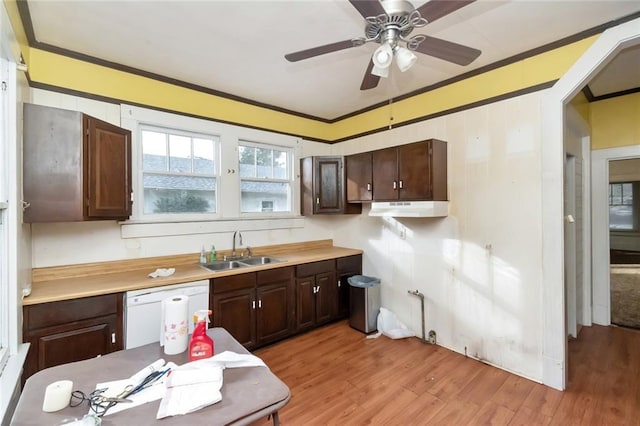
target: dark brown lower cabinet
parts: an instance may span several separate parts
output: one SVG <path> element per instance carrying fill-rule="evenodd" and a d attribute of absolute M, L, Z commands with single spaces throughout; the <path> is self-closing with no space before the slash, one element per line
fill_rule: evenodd
<path fill-rule="evenodd" d="M 24 381 L 33 374 L 42 369 L 66 363 L 83 360 L 123 349 L 123 304 L 122 293 L 113 294 L 33 305 L 23 306 L 23 340 L 31 344 L 25 365 L 22 380 Z"/>
<path fill-rule="evenodd" d="M 270 270 L 236 275 L 211 280 L 211 304 L 213 312 L 213 325 L 217 327 L 223 327 L 246 348 L 251 349 L 286 337 L 292 332 L 293 312 L 292 286 L 294 267 L 286 267 Z"/>
<path fill-rule="evenodd" d="M 296 331 L 303 331 L 331 321 L 337 317 L 338 307 L 338 302 L 336 280 L 335 260 L 327 260 L 325 261 L 315 262 L 306 264 L 298 265 L 296 271 Z"/>
<path fill-rule="evenodd" d="M 355 275 L 362 275 L 362 255 L 356 255 L 339 258 L 336 261 L 337 275 L 338 273 L 337 286 L 338 308 L 337 317 L 340 318 L 346 318 L 349 316 L 350 308 L 349 294 L 350 294 L 348 278 Z"/>

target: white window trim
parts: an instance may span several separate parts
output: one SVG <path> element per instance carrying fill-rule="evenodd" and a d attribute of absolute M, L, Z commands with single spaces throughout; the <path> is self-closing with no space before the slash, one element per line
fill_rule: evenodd
<path fill-rule="evenodd" d="M 182 129 L 175 129 L 151 124 L 139 123 L 136 137 L 137 143 L 135 144 L 140 162 L 134 163 L 133 172 L 138 175 L 139 187 L 133 193 L 143 194 L 144 188 L 142 178 L 143 174 L 142 161 L 142 131 L 147 130 L 168 133 L 175 135 L 190 137 L 200 137 L 206 139 L 214 139 L 214 158 L 215 168 L 213 176 L 216 180 L 216 185 L 220 185 L 221 156 L 220 141 L 220 135 L 216 134 L 208 134 L 200 132 L 193 132 Z M 215 213 L 191 214 L 145 214 L 143 204 L 138 201 L 134 194 L 135 216 L 143 221 L 154 222 L 170 222 L 215 220 L 221 217 L 218 207 Z M 220 195 L 219 190 L 216 193 L 216 206 L 220 206 Z"/>
<path fill-rule="evenodd" d="M 264 148 L 279 149 L 285 151 L 289 154 L 289 166 L 289 179 L 270 179 L 269 182 L 287 182 L 290 186 L 291 196 L 289 201 L 290 205 L 290 210 L 286 212 L 242 212 L 240 205 L 238 208 L 239 216 L 243 218 L 266 218 L 291 217 L 296 211 L 296 206 L 300 204 L 296 202 L 297 198 L 295 196 L 296 181 L 295 177 L 296 173 L 295 165 L 298 159 L 294 148 L 280 144 L 275 144 L 267 142 L 257 142 L 254 140 L 240 139 L 237 146 L 241 145 L 259 148 Z M 238 188 L 238 201 L 240 204 L 240 188 Z M 238 173 L 238 186 L 242 179 Z M 238 154 L 235 161 L 239 162 Z M 259 178 L 254 180 L 260 181 Z M 248 178 L 246 180 L 252 180 Z"/>
<path fill-rule="evenodd" d="M 133 166 L 132 185 L 134 192 L 134 213 L 130 220 L 121 222 L 121 238 L 133 238 L 227 232 L 235 230 L 262 230 L 300 228 L 304 226 L 304 217 L 300 216 L 299 205 L 299 160 L 302 149 L 302 140 L 296 137 L 176 114 L 123 104 L 121 108 L 121 127 L 132 130 L 132 162 Z M 152 220 L 148 217 L 142 217 L 138 214 L 137 195 L 142 190 L 141 173 L 141 149 L 139 145 L 139 128 L 143 125 L 167 129 L 175 129 L 198 134 L 219 136 L 219 161 L 216 165 L 220 171 L 218 183 L 218 206 L 215 220 L 180 218 L 165 218 Z M 291 187 L 292 211 L 272 214 L 240 213 L 240 181 L 238 173 L 238 145 L 240 141 L 260 141 L 260 143 L 292 150 Z"/>
<path fill-rule="evenodd" d="M 19 56 L 19 48 L 5 9 L 0 6 L 0 58 L 2 58 L 2 80 L 6 82 L 7 89 L 2 98 L 3 105 L 0 109 L 0 168 L 4 173 L 0 180 L 0 193 L 1 207 L 4 211 L 2 249 L 4 253 L 0 272 L 5 285 L 1 286 L 3 293 L 1 311 L 4 316 L 2 333 L 3 345 L 6 349 L 2 356 L 3 363 L 0 367 L 0 422 L 5 423 L 10 420 L 9 408 L 18 394 L 20 377 L 30 344 L 22 344 L 19 322 L 21 306 L 18 285 L 18 228 L 20 221 L 17 207 L 19 200 L 17 168 L 19 156 L 17 126 L 17 87 L 16 66 Z"/>

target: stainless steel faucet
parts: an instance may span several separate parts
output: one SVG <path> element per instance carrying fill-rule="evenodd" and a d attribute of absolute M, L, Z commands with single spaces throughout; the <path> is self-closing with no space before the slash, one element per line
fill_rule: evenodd
<path fill-rule="evenodd" d="M 240 232 L 238 231 L 234 231 L 233 237 L 232 250 L 232 257 L 235 257 L 236 255 L 236 234 L 239 238 L 239 246 L 241 246 L 243 245 L 242 236 Z"/>

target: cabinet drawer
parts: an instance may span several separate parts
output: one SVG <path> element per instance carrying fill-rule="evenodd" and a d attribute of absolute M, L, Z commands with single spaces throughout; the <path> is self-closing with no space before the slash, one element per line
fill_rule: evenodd
<path fill-rule="evenodd" d="M 337 270 L 342 272 L 343 271 L 360 271 L 362 263 L 362 255 L 354 255 L 352 256 L 344 257 L 336 259 L 337 266 Z"/>
<path fill-rule="evenodd" d="M 244 274 L 234 275 L 220 278 L 216 278 L 212 279 L 212 291 L 214 294 L 224 292 L 246 288 L 250 288 L 255 287 L 256 283 L 256 273 L 246 273 Z"/>
<path fill-rule="evenodd" d="M 39 304 L 25 307 L 25 329 L 32 330 L 93 318 L 117 314 L 119 308 L 118 303 L 122 304 L 122 300 L 117 294 L 104 295 L 84 298 Z"/>
<path fill-rule="evenodd" d="M 331 259 L 333 260 L 329 260 L 298 265 L 296 268 L 296 276 L 299 277 L 310 276 L 329 271 L 335 271 L 335 260 Z"/>
<path fill-rule="evenodd" d="M 294 267 L 290 267 L 280 268 L 257 272 L 257 286 L 265 285 L 273 283 L 285 281 L 289 281 L 293 280 L 294 276 Z"/>

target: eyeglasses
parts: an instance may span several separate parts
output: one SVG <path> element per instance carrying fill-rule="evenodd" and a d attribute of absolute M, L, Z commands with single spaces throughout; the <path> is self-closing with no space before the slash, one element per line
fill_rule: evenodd
<path fill-rule="evenodd" d="M 131 402 L 131 400 L 119 397 L 106 397 L 102 394 L 108 389 L 107 388 L 97 389 L 87 395 L 83 392 L 79 390 L 72 391 L 71 397 L 70 406 L 75 407 L 80 405 L 85 401 L 87 401 L 91 411 L 97 416 L 101 417 L 106 414 L 107 411 L 119 402 Z"/>

